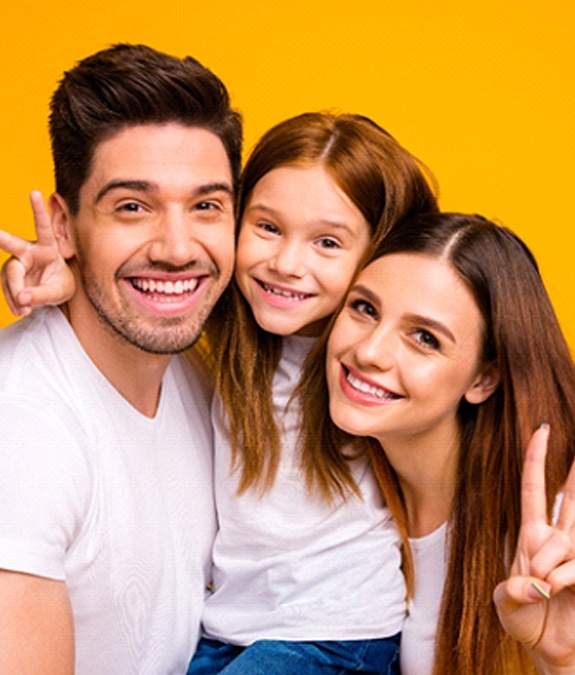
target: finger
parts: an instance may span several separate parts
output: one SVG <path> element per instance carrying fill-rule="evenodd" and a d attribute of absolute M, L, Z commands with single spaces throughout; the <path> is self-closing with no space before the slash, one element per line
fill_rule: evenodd
<path fill-rule="evenodd" d="M 569 587 L 575 591 L 575 559 L 572 559 L 554 569 L 546 578 L 546 581 L 552 586 L 553 594 L 557 594 L 562 590 Z"/>
<path fill-rule="evenodd" d="M 60 286 L 55 287 L 45 286 L 28 287 L 17 299 L 21 302 L 23 295 L 26 302 L 26 304 L 32 307 L 51 305 L 58 305 L 70 298 L 73 293 L 65 294 Z"/>
<path fill-rule="evenodd" d="M 574 528 L 575 522 L 575 460 L 570 469 L 568 477 L 563 490 L 561 505 L 558 516 L 556 525 L 560 529 L 567 532 Z"/>
<path fill-rule="evenodd" d="M 19 316 L 25 313 L 29 313 L 23 307 L 17 299 L 24 286 L 24 282 L 25 270 L 22 264 L 15 258 L 10 258 L 3 264 L 1 277 L 2 283 L 2 288 L 8 305 L 13 314 Z"/>
<path fill-rule="evenodd" d="M 51 220 L 49 216 L 43 196 L 39 191 L 35 190 L 30 193 L 30 202 L 32 207 L 38 243 L 46 245 L 56 245 L 56 240 L 52 228 Z"/>
<path fill-rule="evenodd" d="M 527 447 L 524 464 L 521 489 L 522 524 L 531 524 L 543 522 L 547 523 L 545 484 L 545 461 L 549 431 L 548 425 L 542 425 L 532 436 Z"/>
<path fill-rule="evenodd" d="M 31 243 L 22 238 L 2 230 L 0 230 L 0 248 L 11 255 L 20 258 L 25 255 Z"/>
<path fill-rule="evenodd" d="M 546 579 L 551 572 L 573 556 L 573 545 L 569 534 L 558 529 L 550 529 L 550 534 L 545 541 L 536 552 L 532 555 L 529 566 L 530 574 L 539 578 Z"/>
<path fill-rule="evenodd" d="M 493 599 L 499 612 L 505 614 L 515 610 L 518 606 L 526 604 L 537 604 L 549 599 L 552 591 L 551 584 L 536 577 L 526 576 L 513 576 L 498 585 L 495 590 L 493 595 Z"/>

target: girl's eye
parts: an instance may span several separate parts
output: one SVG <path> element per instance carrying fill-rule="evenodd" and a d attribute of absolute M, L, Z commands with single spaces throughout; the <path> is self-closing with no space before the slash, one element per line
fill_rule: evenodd
<path fill-rule="evenodd" d="M 428 331 L 423 329 L 416 329 L 413 334 L 416 341 L 419 345 L 427 349 L 438 350 L 440 346 L 440 343 L 434 335 Z"/>
<path fill-rule="evenodd" d="M 325 237 L 318 240 L 318 245 L 322 248 L 332 250 L 339 249 L 340 245 L 338 241 L 329 237 Z"/>
<path fill-rule="evenodd" d="M 262 222 L 257 223 L 257 227 L 265 232 L 271 233 L 274 234 L 279 234 L 279 228 L 275 225 L 271 223 L 266 221 L 262 221 Z"/>
<path fill-rule="evenodd" d="M 364 316 L 376 319 L 378 318 L 378 313 L 376 309 L 372 304 L 365 300 L 358 298 L 349 302 L 349 307 L 355 312 Z"/>

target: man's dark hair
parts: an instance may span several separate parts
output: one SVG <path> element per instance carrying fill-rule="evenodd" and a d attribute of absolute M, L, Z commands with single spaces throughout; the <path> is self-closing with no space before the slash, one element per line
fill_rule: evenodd
<path fill-rule="evenodd" d="M 127 126 L 176 122 L 186 126 L 200 127 L 214 133 L 222 141 L 229 159 L 235 188 L 241 168 L 242 123 L 240 113 L 231 109 L 227 89 L 218 77 L 192 57 L 179 58 L 162 53 L 144 45 L 117 44 L 84 59 L 64 75 L 51 100 L 49 122 L 57 192 L 64 197 L 72 214 L 78 213 L 80 188 L 88 178 L 95 149 L 98 144 Z"/>

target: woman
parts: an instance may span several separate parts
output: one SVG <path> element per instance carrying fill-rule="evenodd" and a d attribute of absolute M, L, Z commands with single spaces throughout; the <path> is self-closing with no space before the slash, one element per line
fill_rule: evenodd
<path fill-rule="evenodd" d="M 511 634 L 526 643 L 527 649 L 505 636 L 491 599 L 494 588 L 508 575 L 511 551 L 519 551 L 512 572 L 526 574 L 519 563 L 526 558 L 526 531 L 534 517 L 527 509 L 523 530 L 521 516 L 521 474 L 525 451 L 534 429 L 545 422 L 552 427 L 546 475 L 546 511 L 549 515 L 575 455 L 575 368 L 531 253 L 514 234 L 477 216 L 437 214 L 420 216 L 395 226 L 358 276 L 334 324 L 327 348 L 327 386 L 322 374 L 325 343 L 308 370 L 302 394 L 307 447 L 315 446 L 320 432 L 322 447 L 333 453 L 351 441 L 350 435 L 365 436 L 386 498 L 403 536 L 404 568 L 410 591 L 409 613 L 402 635 L 401 662 L 403 675 L 501 673 L 526 673 L 535 662 L 541 673 L 561 672 L 556 640 L 560 639 L 567 665 L 575 663 L 575 639 L 571 637 L 575 611 L 572 592 L 562 587 L 575 584 L 569 565 L 553 575 L 548 573 L 560 563 L 575 559 L 573 535 L 566 537 L 545 523 L 554 540 L 567 541 L 551 561 L 545 546 L 543 562 L 529 566 L 528 573 L 540 579 L 536 586 L 513 579 L 499 588 L 496 596 L 503 621 Z M 547 625 L 538 617 L 526 616 L 525 605 L 537 597 L 536 613 L 547 603 Z M 569 523 L 572 498 L 568 491 L 558 524 Z M 541 457 L 542 429 L 533 441 L 528 458 Z M 569 624 L 569 632 L 558 639 L 556 631 Z M 529 625 L 528 635 L 519 633 L 520 624 Z M 552 589 L 551 601 L 541 597 Z M 325 420 L 318 433 L 316 420 Z"/>

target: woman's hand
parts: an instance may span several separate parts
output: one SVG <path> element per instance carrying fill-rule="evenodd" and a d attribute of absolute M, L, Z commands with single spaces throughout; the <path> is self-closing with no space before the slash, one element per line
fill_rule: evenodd
<path fill-rule="evenodd" d="M 525 646 L 539 672 L 548 675 L 558 673 L 575 673 L 575 463 L 570 470 L 557 520 L 554 525 L 549 524 L 546 511 L 545 480 L 545 465 L 549 428 L 544 425 L 534 433 L 527 449 L 522 480 L 522 521 L 518 544 L 509 578 L 497 586 L 494 593 L 494 600 L 501 623 L 508 634 Z"/>
<path fill-rule="evenodd" d="M 0 230 L 0 248 L 12 255 L 3 265 L 1 274 L 2 288 L 11 311 L 18 316 L 28 315 L 34 306 L 60 304 L 72 297 L 75 291 L 75 281 L 71 271 L 60 253 L 57 241 L 52 230 L 51 223 L 41 192 L 33 191 L 30 196 L 37 237 L 37 242 L 29 242 L 21 238 Z"/>

